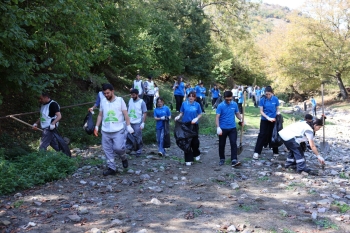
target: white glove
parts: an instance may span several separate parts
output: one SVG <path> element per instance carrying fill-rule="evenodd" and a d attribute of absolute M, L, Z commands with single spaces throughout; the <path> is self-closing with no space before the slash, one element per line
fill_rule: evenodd
<path fill-rule="evenodd" d="M 201 99 L 204 97 L 200 96 L 200 100 Z"/>
<path fill-rule="evenodd" d="M 134 133 L 134 129 L 130 126 L 132 125 L 127 125 L 127 130 L 130 134 Z"/>
<path fill-rule="evenodd" d="M 321 165 L 325 164 L 325 162 L 324 158 L 320 155 L 318 156 L 317 157 L 317 158 Z"/>
<path fill-rule="evenodd" d="M 193 124 L 197 123 L 198 119 L 197 117 L 195 118 L 190 122 Z"/>
<path fill-rule="evenodd" d="M 163 116 L 159 118 L 162 120 L 165 120 L 165 116 Z"/>
<path fill-rule="evenodd" d="M 143 123 L 141 123 L 140 128 L 141 130 L 144 129 L 145 124 Z"/>
<path fill-rule="evenodd" d="M 33 128 L 37 128 L 37 124 L 35 122 L 32 126 Z"/>
<path fill-rule="evenodd" d="M 50 123 L 50 128 L 49 126 L 50 130 L 52 130 L 56 128 L 56 126 L 52 124 L 51 124 Z"/>
<path fill-rule="evenodd" d="M 217 127 L 217 133 L 218 135 L 222 135 L 222 129 L 219 127 Z"/>
<path fill-rule="evenodd" d="M 280 112 L 278 110 L 277 115 L 280 115 Z"/>
<path fill-rule="evenodd" d="M 267 117 L 267 120 L 271 122 L 274 122 L 275 120 L 275 118 Z"/>
<path fill-rule="evenodd" d="M 178 121 L 180 118 L 180 116 L 178 116 L 173 119 L 176 121 Z"/>
<path fill-rule="evenodd" d="M 99 129 L 99 127 L 97 126 L 95 126 L 95 130 L 98 131 Z"/>

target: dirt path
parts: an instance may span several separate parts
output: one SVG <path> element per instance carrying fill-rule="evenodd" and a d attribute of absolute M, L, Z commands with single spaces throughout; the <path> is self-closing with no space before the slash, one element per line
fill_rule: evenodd
<path fill-rule="evenodd" d="M 262 232 L 280 233 L 303 232 L 350 232 L 350 215 L 346 212 L 350 197 L 347 162 L 350 162 L 349 135 L 348 137 L 349 120 L 337 111 L 330 121 L 339 124 L 328 126 L 329 141 L 332 145 L 332 151 L 327 156 L 327 169 L 321 171 L 316 160 L 308 153 L 306 158 L 310 167 L 320 170 L 320 176 L 299 175 L 292 170 L 282 169 L 285 157 L 280 147 L 281 156 L 273 161 L 272 151 L 266 149 L 258 161 L 251 160 L 258 130 L 248 130 L 244 136 L 245 148 L 239 159 L 242 163 L 241 167 L 234 169 L 229 165 L 219 167 L 218 141 L 216 136 L 200 136 L 202 160 L 190 167 L 183 166 L 183 154 L 174 143 L 168 152 L 169 157 L 159 158 L 155 153 L 157 148 L 150 144 L 141 158 L 130 156 L 129 168 L 116 176 L 102 177 L 103 166 L 86 166 L 81 168 L 71 177 L 39 187 L 23 191 L 13 196 L 0 197 L 0 232 L 109 232 L 155 233 L 164 232 Z M 76 152 L 86 157 L 104 156 L 99 147 Z M 229 146 L 227 142 L 226 155 L 230 154 Z"/>

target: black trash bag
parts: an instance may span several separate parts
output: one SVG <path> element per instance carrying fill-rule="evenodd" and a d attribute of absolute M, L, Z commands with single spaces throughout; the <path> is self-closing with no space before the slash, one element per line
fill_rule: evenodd
<path fill-rule="evenodd" d="M 92 135 L 94 131 L 95 125 L 93 121 L 93 117 L 91 112 L 89 111 L 84 120 L 83 127 L 83 128 L 87 134 Z"/>
<path fill-rule="evenodd" d="M 276 119 L 272 134 L 270 145 L 270 148 L 277 147 L 281 146 L 283 144 L 283 140 L 282 139 L 279 135 L 278 132 L 283 129 L 283 119 L 282 115 L 277 115 L 275 119 Z"/>
<path fill-rule="evenodd" d="M 127 149 L 134 151 L 138 151 L 141 147 L 142 143 L 142 137 L 137 137 L 134 133 L 132 134 L 128 133 L 127 135 L 126 144 Z"/>
<path fill-rule="evenodd" d="M 147 107 L 148 102 L 149 104 L 150 98 L 146 93 L 143 95 L 143 99 Z"/>
<path fill-rule="evenodd" d="M 191 124 L 191 122 L 187 122 L 183 123 L 183 122 L 176 121 L 175 126 L 174 132 L 174 136 L 176 140 L 176 144 L 177 144 L 179 148 L 185 152 L 190 152 L 191 150 L 191 146 L 192 138 L 196 136 L 198 136 L 198 130 L 195 130 L 199 127 L 195 124 Z"/>
<path fill-rule="evenodd" d="M 166 119 L 162 122 L 164 122 L 164 135 L 163 144 L 163 148 L 170 148 L 171 144 L 170 135 L 170 122 L 169 122 L 170 120 L 167 116 Z"/>
<path fill-rule="evenodd" d="M 222 97 L 220 96 L 219 96 L 213 106 L 214 109 L 215 107 L 215 110 L 222 101 Z"/>
<path fill-rule="evenodd" d="M 54 136 L 56 139 L 59 147 L 59 151 L 60 151 L 67 155 L 67 156 L 71 157 L 71 153 L 69 148 L 66 142 L 60 135 L 61 134 L 59 134 L 57 129 L 54 129 L 53 132 Z"/>

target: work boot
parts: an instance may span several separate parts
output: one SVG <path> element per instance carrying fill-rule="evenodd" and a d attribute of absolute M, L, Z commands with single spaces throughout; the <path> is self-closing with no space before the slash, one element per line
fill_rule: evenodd
<path fill-rule="evenodd" d="M 122 164 L 124 168 L 128 168 L 128 160 L 126 159 L 122 161 Z"/>
<path fill-rule="evenodd" d="M 110 168 L 107 168 L 109 169 L 103 172 L 103 176 L 114 175 L 116 175 L 117 172 L 114 170 Z"/>

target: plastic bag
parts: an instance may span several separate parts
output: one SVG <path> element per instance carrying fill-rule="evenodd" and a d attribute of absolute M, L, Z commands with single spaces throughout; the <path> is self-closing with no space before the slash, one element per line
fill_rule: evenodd
<path fill-rule="evenodd" d="M 71 153 L 69 148 L 66 142 L 60 135 L 57 130 L 58 129 L 54 129 L 53 132 L 54 136 L 56 139 L 59 147 L 59 151 L 63 152 L 65 154 L 70 157 L 71 157 Z"/>
<path fill-rule="evenodd" d="M 179 148 L 185 152 L 190 152 L 191 148 L 191 144 L 192 140 L 193 137 L 198 136 L 198 125 L 196 124 L 191 124 L 191 122 L 187 122 L 185 123 L 177 121 L 176 122 L 174 132 L 174 136 L 176 140 L 176 144 L 177 144 Z"/>
<path fill-rule="evenodd" d="M 92 134 L 93 134 L 95 126 L 93 121 L 93 117 L 91 112 L 89 111 L 84 120 L 83 127 L 83 128 L 87 134 L 91 135 Z"/>
<path fill-rule="evenodd" d="M 127 135 L 126 144 L 127 149 L 134 151 L 137 151 L 141 148 L 142 144 L 142 137 L 139 137 L 134 134 L 135 133 L 131 134 L 129 132 Z"/>
<path fill-rule="evenodd" d="M 164 122 L 164 135 L 163 144 L 163 148 L 170 148 L 171 144 L 170 135 L 170 128 L 169 119 L 170 118 L 166 117 L 166 120 L 162 121 Z"/>
<path fill-rule="evenodd" d="M 270 145 L 271 148 L 276 147 L 278 147 L 282 145 L 283 144 L 283 140 L 282 139 L 278 133 L 279 131 L 283 129 L 283 119 L 282 115 L 277 115 L 276 117 L 276 121 L 273 130 Z"/>
<path fill-rule="evenodd" d="M 213 106 L 213 108 L 217 108 L 218 106 L 222 101 L 222 97 L 220 96 L 219 96 Z"/>

